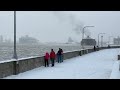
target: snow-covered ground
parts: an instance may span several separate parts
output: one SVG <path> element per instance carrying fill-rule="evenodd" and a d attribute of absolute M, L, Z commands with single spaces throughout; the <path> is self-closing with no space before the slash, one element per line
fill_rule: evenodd
<path fill-rule="evenodd" d="M 120 66 L 120 61 L 116 61 L 113 66 L 112 72 L 110 78 L 111 79 L 120 79 L 120 68 L 119 64 Z"/>
<path fill-rule="evenodd" d="M 20 75 L 15 75 L 9 76 L 3 79 L 108 79 L 110 78 L 114 63 L 117 61 L 117 56 L 120 50 L 120 49 L 109 49 L 107 50 L 103 50 L 96 52 L 92 52 L 94 53 L 87 54 L 83 56 L 79 56 L 68 60 L 66 60 L 62 63 L 59 64 L 57 63 L 56 62 L 54 67 L 46 67 L 46 68 L 43 66 L 39 68 L 34 69 L 23 73 L 18 74 Z"/>

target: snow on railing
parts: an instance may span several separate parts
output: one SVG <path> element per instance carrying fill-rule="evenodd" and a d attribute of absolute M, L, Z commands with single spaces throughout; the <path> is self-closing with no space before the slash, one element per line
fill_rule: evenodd
<path fill-rule="evenodd" d="M 0 61 L 0 63 L 10 62 L 13 61 L 18 61 L 15 59 L 10 59 L 12 60 L 8 60 Z"/>

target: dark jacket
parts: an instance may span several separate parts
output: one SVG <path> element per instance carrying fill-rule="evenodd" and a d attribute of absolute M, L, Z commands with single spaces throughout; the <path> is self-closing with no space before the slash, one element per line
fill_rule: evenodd
<path fill-rule="evenodd" d="M 94 51 L 96 51 L 96 47 L 94 45 Z"/>

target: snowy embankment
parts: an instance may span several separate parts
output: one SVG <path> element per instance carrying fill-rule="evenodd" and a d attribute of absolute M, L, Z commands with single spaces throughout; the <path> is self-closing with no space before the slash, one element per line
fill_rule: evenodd
<path fill-rule="evenodd" d="M 59 64 L 57 63 L 56 62 L 54 67 L 46 67 L 46 68 L 43 66 L 26 72 L 15 75 L 9 76 L 3 79 L 110 79 L 111 73 L 111 72 L 115 74 L 117 72 L 112 72 L 113 66 L 113 65 L 117 67 L 119 65 L 114 64 L 117 60 L 117 56 L 120 50 L 120 49 L 105 49 L 107 50 L 103 50 L 96 52 L 91 53 L 81 56 L 80 56 L 66 60 L 62 63 Z"/>
<path fill-rule="evenodd" d="M 110 78 L 111 79 L 120 79 L 120 61 L 116 61 L 113 66 L 112 72 Z"/>

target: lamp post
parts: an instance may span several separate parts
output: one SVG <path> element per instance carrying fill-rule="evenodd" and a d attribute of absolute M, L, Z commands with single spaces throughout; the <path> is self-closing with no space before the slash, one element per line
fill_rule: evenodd
<path fill-rule="evenodd" d="M 14 11 L 14 51 L 13 58 L 15 59 L 19 58 L 17 57 L 16 48 L 16 11 Z"/>
<path fill-rule="evenodd" d="M 103 36 L 101 36 L 101 47 L 103 47 Z"/>
<path fill-rule="evenodd" d="M 106 34 L 104 33 L 99 33 L 98 36 L 98 48 L 99 46 L 99 35 L 102 34 Z"/>
<path fill-rule="evenodd" d="M 84 32 L 85 28 L 90 27 L 95 27 L 93 26 L 84 26 L 83 28 L 82 35 L 82 39 L 84 39 Z"/>
<path fill-rule="evenodd" d="M 84 38 L 84 32 L 85 28 L 90 27 L 95 27 L 93 26 L 84 26 L 82 32 L 82 41 Z M 85 48 L 83 46 L 83 42 L 82 44 L 82 48 Z"/>

